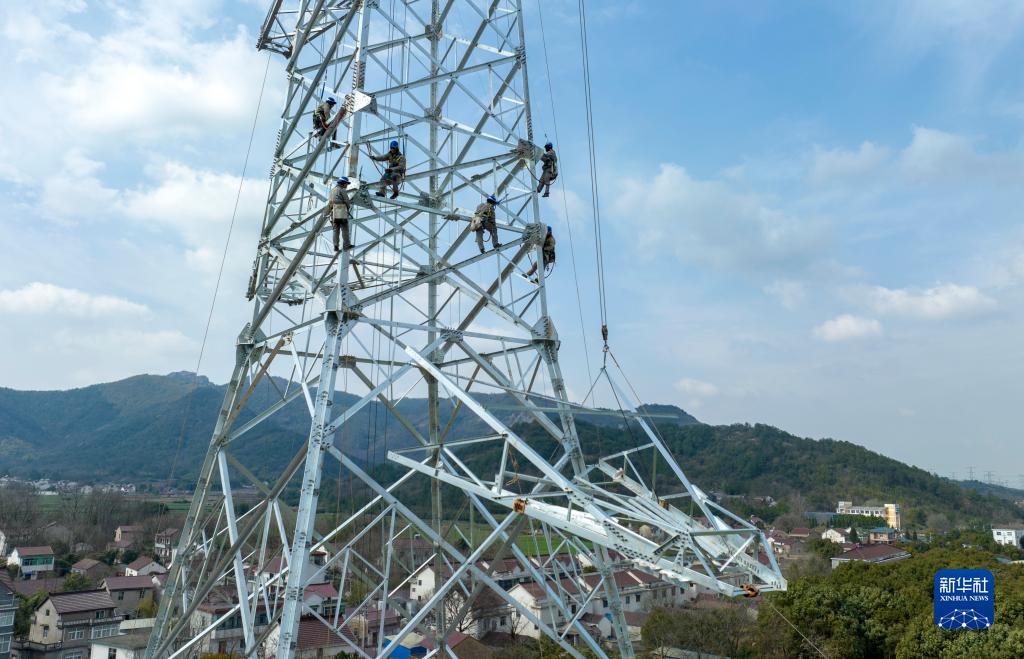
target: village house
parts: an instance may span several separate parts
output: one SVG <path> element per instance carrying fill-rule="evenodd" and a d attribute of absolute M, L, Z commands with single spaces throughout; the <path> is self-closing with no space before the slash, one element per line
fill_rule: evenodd
<path fill-rule="evenodd" d="M 40 575 L 54 570 L 54 553 L 52 548 L 48 546 L 32 546 L 28 547 L 16 547 L 6 561 L 8 565 L 16 565 L 19 569 L 20 579 L 38 579 Z"/>
<path fill-rule="evenodd" d="M 1024 526 L 1018 525 L 1001 525 L 1003 526 L 991 528 L 994 541 L 1001 545 L 1006 545 L 1018 547 L 1024 547 Z"/>
<path fill-rule="evenodd" d="M 173 561 L 180 532 L 178 528 L 167 528 L 156 533 L 154 537 L 154 552 L 156 559 L 160 561 L 165 565 L 170 565 Z"/>
<path fill-rule="evenodd" d="M 143 659 L 150 635 L 150 629 L 142 631 L 136 631 L 100 640 L 94 641 L 91 648 L 91 654 L 86 656 L 90 659 Z"/>
<path fill-rule="evenodd" d="M 368 648 L 377 646 L 383 624 L 383 634 L 385 638 L 400 631 L 403 622 L 395 610 L 389 609 L 383 613 L 383 621 L 381 611 L 377 608 L 370 608 L 352 616 L 346 628 L 362 647 Z M 339 617 L 339 621 L 343 618 Z"/>
<path fill-rule="evenodd" d="M 244 637 L 240 612 L 236 611 L 213 631 L 197 644 L 197 650 L 200 654 L 205 653 L 227 654 L 236 653 L 241 654 L 244 649 Z M 220 586 L 215 588 L 193 613 L 190 620 L 190 627 L 194 634 L 204 629 L 233 609 L 237 603 L 236 590 L 232 587 Z M 266 611 L 262 603 L 258 605 L 254 620 L 254 629 L 257 634 L 262 634 L 266 629 L 268 622 Z"/>
<path fill-rule="evenodd" d="M 696 584 L 691 583 L 688 587 L 676 586 L 638 570 L 621 570 L 614 573 L 615 582 L 618 588 L 623 610 L 627 612 L 648 611 L 656 607 L 675 607 L 682 606 L 696 598 L 698 594 Z M 603 592 L 593 598 L 591 609 L 593 613 L 603 615 L 611 610 Z M 601 577 L 596 574 L 583 575 L 583 581 L 589 591 L 601 586 Z"/>
<path fill-rule="evenodd" d="M 789 557 L 793 552 L 793 550 L 797 543 L 796 539 L 786 536 L 776 536 L 772 537 L 768 537 L 768 543 L 777 558 Z"/>
<path fill-rule="evenodd" d="M 508 592 L 510 596 L 519 602 L 534 616 L 547 625 L 562 625 L 566 619 L 559 607 L 557 600 L 552 600 L 537 582 L 529 582 L 513 586 Z M 570 616 L 576 616 L 585 597 L 584 591 L 577 585 L 576 579 L 564 578 L 557 582 L 547 582 L 548 587 L 563 598 L 568 605 Z M 514 630 L 514 634 L 538 638 L 542 636 L 539 625 L 524 617 L 513 616 L 503 625 L 498 623 L 496 631 L 508 632 L 510 624 L 522 627 Z"/>
<path fill-rule="evenodd" d="M 108 593 L 111 599 L 115 604 L 118 614 L 127 619 L 138 618 L 137 611 L 139 604 L 148 596 L 156 597 L 156 590 L 152 576 L 142 575 L 138 576 L 108 577 L 103 581 L 102 586 Z"/>
<path fill-rule="evenodd" d="M 98 583 L 110 573 L 110 566 L 100 561 L 89 558 L 84 558 L 72 565 L 71 572 L 85 576 L 93 583 Z"/>
<path fill-rule="evenodd" d="M 167 573 L 167 569 L 150 557 L 142 556 L 126 566 L 125 572 L 125 576 L 131 577 L 142 576 Z"/>
<path fill-rule="evenodd" d="M 328 582 L 307 585 L 304 592 L 304 602 L 312 611 L 317 613 L 325 618 L 329 618 L 333 616 L 339 600 L 339 594 L 334 585 Z"/>
<path fill-rule="evenodd" d="M 41 577 L 41 578 L 30 580 L 14 580 L 12 583 L 13 590 L 21 597 L 27 599 L 41 592 L 47 593 L 62 592 L 66 577 Z"/>
<path fill-rule="evenodd" d="M 477 567 L 484 571 L 490 570 L 491 577 L 503 588 L 509 590 L 512 586 L 534 580 L 531 572 L 518 559 L 509 557 L 496 562 L 489 559 L 483 559 L 477 562 Z M 581 573 L 584 568 L 592 567 L 589 561 L 577 560 L 567 552 L 553 555 L 546 554 L 528 557 L 531 567 L 539 573 L 548 577 L 563 576 Z M 425 564 L 410 579 L 410 598 L 417 602 L 425 602 L 434 591 L 436 582 L 433 564 Z M 621 565 L 623 558 L 612 551 L 612 565 Z M 450 576 L 452 572 L 449 568 L 445 576 Z"/>
<path fill-rule="evenodd" d="M 144 531 L 144 527 L 140 525 L 122 525 L 115 528 L 114 539 L 114 543 L 129 543 L 133 545 L 141 541 Z"/>
<path fill-rule="evenodd" d="M 256 568 L 249 578 L 252 587 L 256 588 L 256 582 L 267 583 L 276 579 L 279 587 L 283 589 L 286 579 L 281 573 L 287 562 L 283 556 L 279 555 L 266 562 L 262 568 Z M 303 580 L 308 582 L 320 570 L 319 577 L 323 579 L 327 578 L 322 569 L 326 564 L 329 555 L 325 549 L 320 548 L 310 553 L 309 562 L 304 566 L 302 574 Z"/>
<path fill-rule="evenodd" d="M 90 655 L 90 643 L 95 640 L 107 638 L 118 635 L 121 618 L 116 613 L 114 604 L 105 590 L 91 590 L 66 593 L 53 593 L 33 612 L 28 635 L 15 641 L 14 647 L 19 659 L 87 659 Z"/>
<path fill-rule="evenodd" d="M 833 570 L 844 562 L 859 561 L 870 563 L 880 563 L 893 562 L 911 557 L 909 553 L 896 547 L 885 544 L 876 544 L 857 547 L 830 558 Z"/>
<path fill-rule="evenodd" d="M 9 659 L 14 629 L 14 621 L 19 602 L 15 595 L 12 582 L 8 574 L 0 569 L 0 659 Z"/>
<path fill-rule="evenodd" d="M 869 530 L 868 539 L 869 544 L 875 544 L 882 543 L 887 544 L 896 540 L 896 529 L 888 527 L 878 527 Z"/>
<path fill-rule="evenodd" d="M 359 643 L 350 630 L 344 629 L 339 632 L 312 616 L 304 616 L 300 619 L 294 655 L 295 659 L 320 659 L 334 657 L 342 653 L 349 653 L 354 656 L 358 656 Z M 277 645 L 280 634 L 280 625 L 275 625 L 268 635 L 264 647 L 268 649 L 268 655 L 272 654 Z"/>
<path fill-rule="evenodd" d="M 850 542 L 850 538 L 852 531 L 850 528 L 830 528 L 821 533 L 821 539 L 829 541 L 839 544 Z"/>

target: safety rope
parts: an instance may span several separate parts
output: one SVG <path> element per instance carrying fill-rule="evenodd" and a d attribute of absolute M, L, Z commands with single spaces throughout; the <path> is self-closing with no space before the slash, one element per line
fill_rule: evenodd
<path fill-rule="evenodd" d="M 569 238 L 570 252 L 577 304 L 588 380 L 592 380 L 591 359 L 584 319 L 581 292 L 576 262 L 576 254 L 572 229 L 572 222 L 569 214 L 566 191 L 563 184 L 560 188 L 566 223 L 567 234 Z M 558 128 L 552 80 L 547 47 L 541 0 L 537 0 L 537 7 L 547 81 L 552 118 L 552 125 L 556 143 L 561 147 Z"/>
<path fill-rule="evenodd" d="M 601 320 L 601 331 L 605 354 L 607 357 L 608 345 L 608 327 L 604 267 L 603 248 L 598 187 L 598 179 L 593 111 L 585 5 L 584 0 L 578 0 L 582 60 L 584 76 L 584 84 L 589 157 L 592 206 L 594 225 L 599 305 Z"/>
<path fill-rule="evenodd" d="M 193 380 L 187 399 L 176 449 L 171 464 L 167 480 L 168 486 L 172 482 L 184 443 L 185 433 L 192 409 L 192 401 L 198 385 L 199 371 L 203 359 L 224 270 L 239 206 L 241 193 L 244 183 L 263 98 L 271 60 L 269 51 L 268 56 L 245 156 L 236 196 L 210 305 L 195 369 Z"/>

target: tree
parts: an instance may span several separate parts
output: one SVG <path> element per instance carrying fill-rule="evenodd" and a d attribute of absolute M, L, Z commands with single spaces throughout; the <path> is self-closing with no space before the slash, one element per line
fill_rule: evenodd
<path fill-rule="evenodd" d="M 144 596 L 135 609 L 135 613 L 139 614 L 139 618 L 155 618 L 158 607 L 153 599 L 153 593 L 147 593 L 145 597 Z"/>
<path fill-rule="evenodd" d="M 41 590 L 26 599 L 18 595 L 19 603 L 15 615 L 15 620 L 14 631 L 16 636 L 23 636 L 28 634 L 34 612 L 50 596 L 43 590 Z"/>
<path fill-rule="evenodd" d="M 794 512 L 790 512 L 780 516 L 775 520 L 775 524 L 787 533 L 792 530 L 792 529 L 805 524 L 805 519 L 798 513 Z"/>
<path fill-rule="evenodd" d="M 75 592 L 92 589 L 93 585 L 90 579 L 85 575 L 80 573 L 72 572 L 66 578 L 61 588 L 61 592 Z"/>
<path fill-rule="evenodd" d="M 658 659 L 664 659 L 664 654 L 656 652 L 660 649 L 676 647 L 679 636 L 677 622 L 674 617 L 665 609 L 657 607 L 650 615 L 640 631 L 643 644 L 652 657 Z"/>
<path fill-rule="evenodd" d="M 849 538 L 851 543 L 855 543 L 859 542 L 859 539 L 856 527 L 850 527 L 851 529 Z"/>
<path fill-rule="evenodd" d="M 14 546 L 31 542 L 38 534 L 41 527 L 41 514 L 39 504 L 39 494 L 31 485 L 24 483 L 12 483 L 0 489 L 0 526 L 7 535 L 8 543 Z"/>
<path fill-rule="evenodd" d="M 510 608 L 508 632 L 510 640 L 514 643 L 517 641 L 530 622 L 518 609 Z"/>

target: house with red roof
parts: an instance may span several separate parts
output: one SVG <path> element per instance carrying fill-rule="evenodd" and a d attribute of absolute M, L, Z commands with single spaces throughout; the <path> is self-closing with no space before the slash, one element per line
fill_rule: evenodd
<path fill-rule="evenodd" d="M 355 635 L 347 627 L 339 630 L 325 624 L 319 619 L 313 616 L 304 616 L 299 620 L 299 625 L 294 655 L 295 659 L 321 659 L 335 656 L 342 653 L 346 653 L 361 657 L 361 647 Z M 275 651 L 280 633 L 280 626 L 276 625 L 268 634 L 264 647 L 269 649 L 268 655 Z"/>
<path fill-rule="evenodd" d="M 874 544 L 856 547 L 831 558 L 832 568 L 834 569 L 844 563 L 855 561 L 877 564 L 893 562 L 910 558 L 911 554 L 897 547 L 886 544 Z"/>

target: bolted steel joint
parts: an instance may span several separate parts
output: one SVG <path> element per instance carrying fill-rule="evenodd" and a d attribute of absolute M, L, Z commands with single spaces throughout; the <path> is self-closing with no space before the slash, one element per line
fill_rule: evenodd
<path fill-rule="evenodd" d="M 431 195 L 427 192 L 420 193 L 419 201 L 420 205 L 426 206 L 432 208 L 441 208 L 443 205 L 442 196 L 439 194 Z"/>
<path fill-rule="evenodd" d="M 424 26 L 424 36 L 431 40 L 439 40 L 443 34 L 443 26 L 439 23 L 433 23 Z"/>
<path fill-rule="evenodd" d="M 464 336 L 463 332 L 454 330 L 444 330 L 441 334 L 445 341 L 453 343 L 459 343 L 463 341 Z"/>

